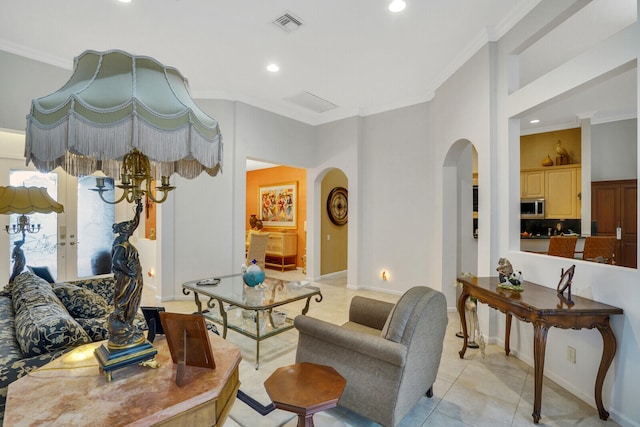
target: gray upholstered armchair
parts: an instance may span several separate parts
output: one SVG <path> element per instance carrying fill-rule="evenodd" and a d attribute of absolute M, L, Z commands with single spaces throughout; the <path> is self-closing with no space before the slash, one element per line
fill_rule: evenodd
<path fill-rule="evenodd" d="M 339 326 L 306 316 L 296 316 L 294 323 L 299 332 L 296 362 L 310 362 L 334 367 L 348 381 L 345 390 L 338 404 L 387 427 L 397 425 L 425 393 L 430 398 L 442 354 L 444 334 L 448 320 L 446 302 L 442 293 L 427 287 L 414 287 L 406 292 L 395 305 L 373 299 L 357 296 L 352 299 L 349 314 L 349 322 Z"/>

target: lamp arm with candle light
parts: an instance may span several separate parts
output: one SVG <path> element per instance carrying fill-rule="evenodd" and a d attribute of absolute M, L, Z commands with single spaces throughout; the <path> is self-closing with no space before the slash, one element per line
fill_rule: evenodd
<path fill-rule="evenodd" d="M 175 187 L 170 185 L 168 176 L 161 176 L 161 186 L 156 187 L 157 190 L 162 191 L 162 197 L 157 199 L 154 196 L 152 190 L 152 182 L 150 162 L 147 156 L 136 149 L 134 149 L 124 156 L 122 163 L 121 183 L 115 186 L 123 190 L 122 195 L 116 200 L 112 202 L 105 199 L 103 195 L 106 191 L 103 177 L 96 177 L 96 188 L 90 190 L 100 193 L 100 197 L 105 203 L 112 204 L 116 204 L 125 200 L 129 203 L 139 202 L 146 193 L 154 203 L 162 203 L 167 199 L 168 195 Z M 144 181 L 146 186 L 141 185 Z"/>

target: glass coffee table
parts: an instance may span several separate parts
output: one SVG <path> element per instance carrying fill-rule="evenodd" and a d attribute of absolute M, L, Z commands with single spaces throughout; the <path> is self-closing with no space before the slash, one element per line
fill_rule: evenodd
<path fill-rule="evenodd" d="M 304 315 L 308 312 L 311 298 L 315 296 L 315 302 L 321 302 L 323 298 L 319 288 L 311 285 L 307 282 L 290 282 L 278 279 L 267 277 L 263 284 L 253 288 L 246 286 L 243 281 L 241 273 L 213 278 L 209 278 L 185 282 L 182 286 L 183 295 L 188 295 L 193 291 L 198 313 L 223 326 L 223 338 L 225 338 L 229 329 L 256 340 L 256 370 L 259 369 L 260 341 L 281 333 L 293 328 L 293 319 L 278 311 L 276 307 L 307 299 L 301 314 Z M 208 298 L 205 311 L 202 305 L 201 296 Z M 218 312 L 210 311 L 216 307 Z"/>

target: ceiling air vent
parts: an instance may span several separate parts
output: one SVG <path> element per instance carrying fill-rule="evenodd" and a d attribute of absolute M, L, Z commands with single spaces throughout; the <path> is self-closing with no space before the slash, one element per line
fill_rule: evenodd
<path fill-rule="evenodd" d="M 317 96 L 305 91 L 302 91 L 290 97 L 282 98 L 285 100 L 293 103 L 304 108 L 308 109 L 317 113 L 322 113 L 327 111 L 332 110 L 338 107 L 337 105 L 330 102 Z"/>
<path fill-rule="evenodd" d="M 291 13 L 287 11 L 282 15 L 273 20 L 272 23 L 282 30 L 286 32 L 291 32 L 296 30 L 302 25 L 302 21 Z"/>

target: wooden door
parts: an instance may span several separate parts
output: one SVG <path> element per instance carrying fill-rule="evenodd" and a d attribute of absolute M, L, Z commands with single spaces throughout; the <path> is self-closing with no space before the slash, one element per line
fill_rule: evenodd
<path fill-rule="evenodd" d="M 637 181 L 633 180 L 621 185 L 620 209 L 621 219 L 621 248 L 620 265 L 635 268 L 637 267 Z"/>
<path fill-rule="evenodd" d="M 592 220 L 597 221 L 598 235 L 616 236 L 618 227 L 622 230 L 616 248 L 616 264 L 627 267 L 637 268 L 637 180 L 621 180 L 619 181 L 608 181 L 592 182 Z"/>

